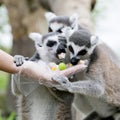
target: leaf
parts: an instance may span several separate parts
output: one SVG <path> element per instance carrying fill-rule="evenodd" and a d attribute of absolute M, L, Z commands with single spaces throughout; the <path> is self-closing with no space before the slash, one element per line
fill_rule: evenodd
<path fill-rule="evenodd" d="M 13 111 L 7 119 L 8 120 L 14 120 L 14 119 L 16 115 L 15 111 L 14 113 Z"/>

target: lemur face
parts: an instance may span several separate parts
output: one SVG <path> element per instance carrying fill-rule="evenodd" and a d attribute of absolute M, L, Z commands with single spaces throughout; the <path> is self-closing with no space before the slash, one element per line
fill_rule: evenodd
<path fill-rule="evenodd" d="M 30 34 L 30 38 L 32 38 L 34 40 L 36 49 L 37 49 L 37 51 L 39 54 L 42 60 L 48 61 L 51 62 L 49 61 L 54 62 L 52 61 L 57 62 L 59 61 L 59 54 L 64 53 L 66 53 L 67 43 L 66 39 L 64 38 L 66 37 L 62 37 L 59 33 L 51 32 L 52 33 L 48 33 L 44 35 L 43 36 L 37 33 L 32 33 Z"/>
<path fill-rule="evenodd" d="M 48 29 L 49 32 L 57 32 L 62 33 L 62 29 L 64 29 L 64 28 L 69 26 L 69 27 L 73 28 L 71 27 L 75 27 L 73 26 L 77 23 L 78 17 L 78 15 L 77 14 L 73 14 L 73 15 L 69 17 L 67 16 L 56 16 L 54 13 L 48 12 L 45 14 L 46 19 L 48 23 L 49 28 Z"/>
<path fill-rule="evenodd" d="M 81 58 L 82 60 L 85 59 L 86 55 L 87 55 L 88 49 L 84 46 L 81 47 L 77 45 L 72 42 L 69 42 L 68 47 L 68 48 L 70 52 L 70 61 L 72 65 L 74 65 L 78 64 L 78 63 L 80 60 Z"/>
<path fill-rule="evenodd" d="M 64 53 L 66 53 L 67 43 L 66 39 L 64 39 L 66 38 L 62 36 L 58 33 L 48 33 L 47 35 L 43 36 L 43 38 L 44 44 L 43 42 L 44 50 L 49 52 L 47 53 L 57 57 L 59 60 L 59 54 Z"/>
<path fill-rule="evenodd" d="M 93 36 L 89 33 L 84 30 L 82 31 L 81 29 L 80 31 L 76 31 L 69 37 L 68 48 L 70 52 L 70 60 L 71 64 L 75 65 L 78 64 L 78 63 L 80 60 L 89 59 L 94 50 L 94 49 L 96 46 L 98 42 L 98 41 L 97 37 Z"/>

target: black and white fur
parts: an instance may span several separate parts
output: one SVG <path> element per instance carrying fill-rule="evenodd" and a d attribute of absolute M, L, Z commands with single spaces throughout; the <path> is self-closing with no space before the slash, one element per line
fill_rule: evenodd
<path fill-rule="evenodd" d="M 68 120 L 72 120 L 71 111 L 71 104 L 73 100 L 73 94 L 72 94 L 68 92 L 61 91 L 54 89 L 43 86 L 45 85 L 40 85 L 37 83 L 35 83 L 31 80 L 25 80 L 24 75 L 23 78 L 20 79 L 18 74 L 13 76 L 13 81 L 12 90 L 14 94 L 19 93 L 18 98 L 18 107 L 19 105 L 18 112 L 18 119 L 21 120 Z M 43 36 L 37 33 L 32 33 L 31 35 L 30 33 L 30 38 L 34 40 L 35 44 L 35 47 L 37 51 L 36 54 L 37 52 L 36 58 L 35 56 L 33 60 L 36 62 L 38 62 L 41 60 L 47 63 L 52 62 L 54 62 L 59 63 L 60 61 L 57 56 L 61 52 L 66 52 L 66 42 L 64 38 L 59 36 L 59 33 L 49 33 Z M 19 58 L 22 60 L 20 57 L 21 56 L 16 56 L 15 59 L 16 64 L 19 66 L 20 63 L 20 65 L 24 62 L 19 62 Z M 16 77 L 18 81 L 16 83 Z"/>
<path fill-rule="evenodd" d="M 99 56 L 96 52 L 98 48 L 98 40 L 99 41 L 97 37 L 91 35 L 88 30 L 85 29 L 79 26 L 78 27 L 77 19 L 78 21 L 78 16 L 74 15 L 68 18 L 67 16 L 67 18 L 63 16 L 57 16 L 53 13 L 47 13 L 46 16 L 47 22 L 48 20 L 49 30 L 52 31 L 56 31 L 60 32 L 60 33 L 64 31 L 63 28 L 70 27 L 70 29 L 75 29 L 76 26 L 76 30 L 79 29 L 79 32 L 75 32 L 74 34 L 69 36 L 72 32 L 72 30 L 71 30 L 68 32 L 66 32 L 67 38 L 69 39 L 69 43 L 68 47 L 71 53 L 71 62 L 73 65 L 77 64 L 80 59 L 88 59 L 89 61 L 89 65 L 87 72 L 86 71 L 88 78 L 92 76 L 89 70 L 89 69 L 98 70 L 97 67 L 98 66 L 92 68 L 91 66 L 94 66 L 91 64 L 97 64 L 96 61 L 98 62 Z M 103 119 L 101 117 L 107 117 L 107 118 L 104 119 L 112 120 L 113 118 L 113 116 L 118 120 L 120 119 L 119 116 L 119 112 L 118 115 L 115 115 L 108 117 L 109 115 L 107 115 L 107 111 L 109 114 L 109 110 L 108 111 L 105 109 L 108 109 L 112 108 L 107 106 L 109 106 L 108 103 L 102 102 L 101 101 L 103 100 L 98 99 L 96 100 L 100 101 L 100 105 L 97 105 L 102 112 L 100 117 L 97 116 L 99 115 L 95 112 L 94 112 L 87 117 L 86 120 L 93 120 L 93 117 L 95 120 L 99 120 Z M 81 94 L 76 94 L 75 97 L 75 103 L 78 108 L 85 113 L 87 113 L 90 111 L 94 110 L 92 105 L 88 102 L 89 100 L 89 96 L 87 100 L 86 98 L 87 98 L 83 93 Z M 100 51 L 101 54 L 101 49 L 104 49 L 106 53 L 105 54 L 107 60 L 106 61 L 110 58 L 110 62 L 112 59 L 112 64 L 117 64 L 118 62 L 114 53 L 111 51 L 112 50 L 102 43 L 100 46 L 102 46 L 99 51 Z M 100 89 L 95 90 L 95 95 L 93 92 L 92 94 L 98 97 L 100 93 L 101 94 L 104 94 L 104 83 L 100 85 L 98 85 L 98 88 Z M 78 93 L 82 90 L 79 91 L 79 87 L 73 85 L 75 84 L 71 84 L 71 87 L 68 87 L 71 89 L 72 93 Z M 77 80 L 79 80 L 83 79 L 84 73 L 79 73 L 81 74 L 76 75 Z M 70 26 L 69 22 L 71 18 L 73 22 Z M 95 75 L 93 75 L 94 80 L 95 79 L 97 78 L 97 74 Z M 116 107 L 113 106 L 113 111 L 116 112 Z M 88 92 L 92 92 L 88 89 L 90 87 L 87 87 Z M 94 104 L 95 100 L 93 98 L 93 106 Z M 74 92 L 74 86 L 76 90 Z M 104 61 L 100 59 L 101 62 Z M 80 85 L 76 83 L 74 83 L 77 85 Z M 99 104 L 99 101 L 98 103 L 95 104 Z M 110 55 L 111 53 L 113 55 Z M 101 77 L 103 75 L 102 73 Z M 92 91 L 94 90 L 92 89 L 91 89 Z M 90 96 L 90 94 L 87 95 Z M 104 115 L 102 115 L 103 112 Z M 108 78 L 103 78 L 106 79 Z M 103 105 L 102 107 L 100 106 Z M 101 64 L 103 63 L 99 63 Z M 114 77 L 113 75 L 112 77 Z M 72 88 L 73 86 L 73 90 Z M 78 88 L 78 92 L 77 90 Z M 92 101 L 91 99 L 90 101 Z M 92 115 L 92 119 L 91 117 Z M 86 45 L 88 46 L 85 46 Z M 110 54 L 109 53 L 110 51 Z M 116 116 L 118 117 L 115 117 Z"/>
<path fill-rule="evenodd" d="M 17 55 L 15 57 L 15 61 L 17 66 L 21 66 L 23 64 L 23 60 L 27 60 L 25 59 L 32 61 L 39 61 L 41 59 L 46 62 L 51 62 L 55 61 L 53 62 L 58 63 L 60 62 L 59 57 L 58 59 L 59 54 L 68 52 L 66 51 L 67 49 L 67 45 L 66 47 L 67 42 L 65 38 L 66 37 L 61 36 L 60 34 L 56 32 L 51 32 L 53 33 L 48 33 L 44 35 L 43 36 L 38 33 L 32 33 L 28 36 L 34 41 L 35 45 L 36 51 L 32 57 L 30 59 L 22 57 L 21 55 L 21 57 Z M 20 57 L 19 59 L 17 58 Z"/>
<path fill-rule="evenodd" d="M 64 28 L 68 27 L 75 28 L 75 27 L 78 22 L 78 16 L 79 18 L 78 14 L 74 13 L 73 15 L 69 16 L 64 16 L 60 15 L 62 16 L 57 16 L 53 13 L 51 12 L 47 12 L 45 15 L 48 25 L 48 31 L 51 32 L 57 32 L 62 33 Z M 81 28 L 80 25 L 79 28 Z"/>
<path fill-rule="evenodd" d="M 57 16 L 53 13 L 48 12 L 48 13 L 45 14 L 45 16 L 47 20 L 48 24 L 48 29 L 49 27 L 48 31 L 51 32 L 56 32 L 61 33 L 63 29 L 67 26 L 69 26 L 74 27 L 77 22 L 78 16 L 79 15 L 75 14 L 69 17 L 65 16 L 64 17 L 62 16 L 57 17 L 59 16 Z M 49 61 L 58 63 L 59 61 L 60 60 L 56 59 L 57 55 L 56 57 L 57 54 L 58 56 L 59 52 L 63 52 L 61 51 L 62 49 L 60 44 L 59 47 L 57 45 L 56 48 L 58 48 L 57 53 L 56 55 L 54 53 L 53 58 L 54 59 L 51 59 L 51 55 L 49 52 L 49 56 L 48 54 L 47 58 L 45 54 L 47 53 L 43 53 L 47 50 L 46 49 L 44 50 L 40 50 L 40 48 L 37 44 L 37 40 L 36 42 L 36 46 L 37 50 L 36 52 L 29 60 L 34 61 L 39 61 L 40 59 L 45 60 L 48 62 L 49 62 Z M 22 65 L 25 59 L 27 59 L 28 61 L 28 58 L 24 58 L 26 57 L 16 55 L 14 58 L 16 65 L 18 66 Z M 70 93 L 70 96 L 68 95 L 66 96 L 69 96 L 69 97 L 65 97 L 69 99 L 65 101 L 69 103 L 73 100 L 73 93 L 72 95 Z M 31 38 L 33 39 L 37 39 L 41 36 L 39 35 L 35 36 L 38 38 Z M 58 38 L 62 41 L 64 41 L 64 37 L 62 38 L 63 37 Z M 64 62 L 66 61 L 69 62 L 69 58 L 66 58 L 66 60 Z M 68 109 L 70 112 L 71 108 L 69 108 L 70 105 L 69 106 L 68 104 Z M 42 52 L 39 53 L 39 50 L 44 52 L 40 53 Z M 59 88 L 57 87 L 53 85 L 54 87 Z M 63 117 L 62 119 L 64 119 L 64 114 Z M 62 117 L 61 115 L 60 119 Z M 50 56 L 50 60 L 49 58 Z M 60 96 L 61 98 L 61 95 Z"/>
<path fill-rule="evenodd" d="M 113 81 L 119 81 L 120 79 L 119 75 L 120 73 L 120 64 L 116 58 L 115 55 L 108 46 L 103 43 L 98 37 L 91 35 L 88 31 L 82 30 L 78 30 L 76 31 L 69 29 L 66 30 L 66 37 L 68 40 L 68 46 L 70 53 L 70 60 L 73 65 L 74 65 L 78 64 L 79 60 L 88 60 L 88 67 L 85 73 L 83 73 L 83 78 L 81 78 L 81 80 L 79 75 L 82 73 L 79 73 L 75 75 L 75 79 L 77 79 L 77 82 L 71 82 L 68 80 L 59 80 L 58 82 L 63 86 L 70 92 L 75 94 L 75 103 L 78 108 L 82 111 L 85 112 L 90 108 L 92 108 L 91 114 L 90 114 L 83 120 L 120 120 L 120 106 L 116 106 L 111 103 L 107 103 L 107 98 L 106 91 L 109 91 L 110 80 Z M 111 71 L 115 71 L 111 74 L 110 73 Z M 113 91 L 111 92 L 116 92 L 114 91 Z"/>
<path fill-rule="evenodd" d="M 49 32 L 54 31 L 54 32 L 56 31 L 62 34 L 63 35 L 66 28 L 69 27 L 71 28 L 69 29 L 73 29 L 76 30 L 74 29 L 79 30 L 77 29 L 81 30 L 85 30 L 87 31 L 87 30 L 79 25 L 78 24 L 78 20 L 79 16 L 76 14 L 74 14 L 70 16 L 58 16 L 53 13 L 49 12 L 48 11 L 45 15 L 47 22 L 48 22 Z M 83 109 L 86 108 L 88 109 L 82 111 L 85 113 L 89 113 L 89 110 L 90 112 L 92 108 L 90 107 L 92 106 L 85 105 L 85 103 Z M 81 78 L 79 78 L 80 80 L 83 76 L 83 73 L 81 72 L 82 73 L 78 76 Z M 82 100 L 81 103 L 82 105 Z"/>

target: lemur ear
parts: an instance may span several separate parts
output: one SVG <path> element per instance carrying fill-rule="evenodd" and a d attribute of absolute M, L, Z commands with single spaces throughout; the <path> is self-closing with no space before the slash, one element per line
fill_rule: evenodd
<path fill-rule="evenodd" d="M 30 38 L 36 43 L 40 43 L 38 44 L 42 45 L 42 35 L 38 33 L 30 33 L 29 35 L 29 39 Z"/>
<path fill-rule="evenodd" d="M 51 12 L 46 12 L 45 15 L 45 17 L 48 23 L 54 18 L 57 16 L 53 13 Z"/>
<path fill-rule="evenodd" d="M 70 28 L 72 27 L 66 27 L 62 29 L 62 31 L 67 40 L 68 41 L 69 41 L 69 37 L 73 34 L 74 30 L 72 29 Z"/>
<path fill-rule="evenodd" d="M 79 15 L 76 13 L 75 13 L 69 18 L 71 25 L 71 27 L 74 28 L 78 26 L 78 21 Z"/>
<path fill-rule="evenodd" d="M 91 45 L 93 46 L 98 44 L 99 40 L 99 38 L 98 37 L 93 35 L 93 37 L 92 35 L 90 39 L 91 41 Z"/>

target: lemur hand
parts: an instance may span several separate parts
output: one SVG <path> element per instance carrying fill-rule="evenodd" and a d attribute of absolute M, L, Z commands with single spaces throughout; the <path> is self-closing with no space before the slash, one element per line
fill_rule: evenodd
<path fill-rule="evenodd" d="M 14 58 L 14 62 L 16 65 L 17 66 L 21 66 L 24 62 L 26 60 L 30 60 L 28 59 L 30 58 L 19 55 L 15 55 Z"/>
<path fill-rule="evenodd" d="M 60 75 L 56 75 L 52 77 L 52 80 L 60 84 L 61 86 L 62 87 L 67 90 L 68 90 L 71 84 L 70 83 L 67 77 Z"/>

